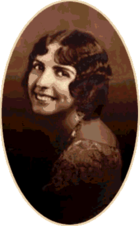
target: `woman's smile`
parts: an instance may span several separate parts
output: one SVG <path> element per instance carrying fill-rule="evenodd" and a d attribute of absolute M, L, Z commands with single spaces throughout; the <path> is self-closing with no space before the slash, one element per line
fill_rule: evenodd
<path fill-rule="evenodd" d="M 42 93 L 36 93 L 35 91 L 35 97 L 39 102 L 43 104 L 44 103 L 45 104 L 49 103 L 48 104 L 52 101 L 56 101 L 54 100 L 58 99 L 53 96 L 48 94 Z"/>
<path fill-rule="evenodd" d="M 48 52 L 44 55 L 37 55 L 37 56 L 33 62 L 32 67 L 32 69 L 29 75 L 28 84 L 28 91 L 32 106 L 32 110 L 36 113 L 45 115 L 49 115 L 58 113 L 62 111 L 70 110 L 74 105 L 74 99 L 71 95 L 69 90 L 69 86 L 71 82 L 75 79 L 76 75 L 76 70 L 74 67 L 67 65 L 61 65 L 55 62 L 54 59 L 54 55 L 56 51 L 61 46 L 57 43 L 53 43 L 48 46 Z"/>
<path fill-rule="evenodd" d="M 41 103 L 44 104 L 49 104 L 50 102 L 55 100 L 56 99 L 47 95 L 37 94 L 35 94 L 36 99 Z"/>

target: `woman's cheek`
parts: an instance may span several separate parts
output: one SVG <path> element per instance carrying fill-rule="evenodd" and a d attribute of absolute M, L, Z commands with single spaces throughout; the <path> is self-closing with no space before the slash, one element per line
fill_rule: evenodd
<path fill-rule="evenodd" d="M 29 88 L 30 87 L 34 85 L 38 77 L 36 74 L 30 74 L 29 76 L 28 83 Z"/>
<path fill-rule="evenodd" d="M 60 92 L 67 96 L 71 94 L 70 93 L 69 86 L 71 82 L 67 81 L 63 81 L 63 83 L 61 83 L 61 82 L 57 84 L 57 85 L 59 92 Z"/>

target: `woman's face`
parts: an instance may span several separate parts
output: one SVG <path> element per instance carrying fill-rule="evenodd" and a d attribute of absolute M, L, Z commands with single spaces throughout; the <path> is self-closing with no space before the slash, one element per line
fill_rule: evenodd
<path fill-rule="evenodd" d="M 57 43 L 53 43 L 48 46 L 48 52 L 44 55 L 37 55 L 37 56 L 33 62 L 32 70 L 31 71 L 29 75 L 28 82 L 28 92 L 32 107 L 33 112 L 38 114 L 45 115 L 49 115 L 59 113 L 63 111 L 70 111 L 74 106 L 74 98 L 70 95 L 69 88 L 69 84 L 75 79 L 76 75 L 76 70 L 74 67 L 65 65 L 61 65 L 55 62 L 54 59 L 54 55 L 56 51 L 61 46 Z"/>

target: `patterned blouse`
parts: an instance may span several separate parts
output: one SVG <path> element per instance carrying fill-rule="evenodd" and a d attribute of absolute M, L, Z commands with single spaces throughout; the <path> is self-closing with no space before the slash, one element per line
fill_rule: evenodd
<path fill-rule="evenodd" d="M 88 220 L 92 218 L 102 211 L 111 201 L 121 186 L 121 158 L 119 148 L 109 146 L 105 144 L 96 142 L 92 140 L 84 139 L 75 140 L 67 149 L 60 153 L 55 154 L 51 146 L 47 145 L 47 151 L 43 144 L 44 151 L 41 151 L 39 145 L 35 144 L 35 139 L 27 136 L 26 144 L 22 142 L 22 150 L 7 147 L 8 158 L 15 178 L 21 190 L 27 199 L 36 210 L 49 219 L 59 223 L 70 224 L 80 223 Z M 32 158 L 29 152 L 29 150 L 32 150 Z M 36 153 L 40 153 L 41 156 L 36 156 Z M 27 143 L 28 145 L 28 149 L 26 149 Z M 50 153 L 46 155 L 43 153 Z"/>

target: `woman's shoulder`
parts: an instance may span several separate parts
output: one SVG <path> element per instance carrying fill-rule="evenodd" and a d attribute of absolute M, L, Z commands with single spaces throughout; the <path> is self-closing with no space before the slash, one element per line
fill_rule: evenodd
<path fill-rule="evenodd" d="M 66 161 L 70 162 L 75 165 L 84 164 L 92 166 L 93 165 L 100 165 L 100 167 L 104 166 L 105 167 L 117 167 L 122 164 L 121 163 L 120 150 L 115 146 L 109 146 L 108 144 L 102 143 L 89 139 L 82 138 L 77 140 L 76 140 L 64 151 L 63 155 L 63 159 L 68 160 Z"/>
<path fill-rule="evenodd" d="M 103 121 L 98 118 L 99 119 L 97 119 L 90 121 L 83 121 L 80 131 L 77 133 L 77 137 L 78 139 L 82 138 L 83 139 L 92 140 L 96 142 L 105 144 L 109 146 L 116 147 L 117 145 L 117 140 L 115 136 L 112 132 L 107 126 Z"/>
<path fill-rule="evenodd" d="M 84 182 L 87 184 L 89 183 L 94 185 L 99 183 L 105 183 L 108 181 L 116 180 L 117 185 L 116 185 L 115 189 L 120 186 L 121 168 L 121 158 L 119 149 L 115 146 L 111 146 L 107 144 L 98 142 L 91 139 L 81 138 L 76 137 L 70 145 L 62 152 L 60 156 L 55 163 L 52 171 L 54 175 L 52 179 L 52 184 L 55 185 L 55 190 L 58 191 L 64 188 L 74 185 L 78 185 Z"/>

